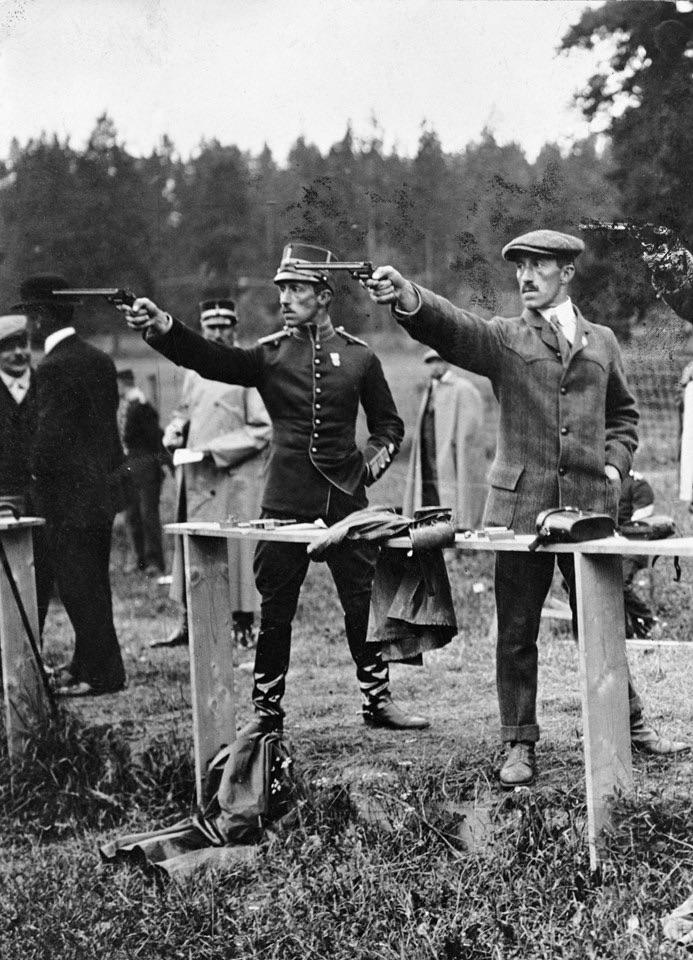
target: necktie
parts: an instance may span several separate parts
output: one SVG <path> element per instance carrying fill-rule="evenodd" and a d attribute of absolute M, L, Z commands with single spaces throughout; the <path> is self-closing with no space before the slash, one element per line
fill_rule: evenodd
<path fill-rule="evenodd" d="M 571 352 L 571 346 L 564 334 L 557 316 L 554 314 L 550 314 L 548 320 L 549 324 L 555 333 L 562 359 L 564 364 L 567 364 L 570 358 Z"/>

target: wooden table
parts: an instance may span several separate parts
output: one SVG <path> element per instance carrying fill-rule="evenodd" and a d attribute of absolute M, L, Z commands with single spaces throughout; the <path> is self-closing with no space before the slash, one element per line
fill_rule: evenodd
<path fill-rule="evenodd" d="M 21 760 L 28 737 L 48 721 L 49 707 L 40 673 L 8 579 L 0 564 L 0 659 L 2 670 L 7 742 L 10 761 Z M 33 634 L 37 642 L 39 636 L 32 535 L 32 528 L 45 524 L 43 519 L 26 517 L 18 519 L 0 517 L 0 537 Z"/>
<path fill-rule="evenodd" d="M 575 554 L 579 671 L 582 705 L 590 866 L 595 869 L 599 860 L 599 839 L 602 828 L 609 822 L 610 802 L 616 790 L 631 791 L 633 784 L 630 743 L 622 569 L 622 556 L 630 555 L 693 557 L 693 536 L 659 541 L 630 541 L 617 536 L 578 544 L 563 544 L 539 549 L 543 552 Z M 232 612 L 229 605 L 227 538 L 310 543 L 322 534 L 316 528 L 265 530 L 207 522 L 167 524 L 166 531 L 183 535 L 189 622 L 194 750 L 197 794 L 199 799 L 206 765 L 222 745 L 235 737 L 232 643 Z M 459 551 L 527 551 L 531 536 L 489 540 L 483 537 L 458 534 L 454 545 Z M 410 548 L 408 536 L 389 540 L 388 548 Z"/>

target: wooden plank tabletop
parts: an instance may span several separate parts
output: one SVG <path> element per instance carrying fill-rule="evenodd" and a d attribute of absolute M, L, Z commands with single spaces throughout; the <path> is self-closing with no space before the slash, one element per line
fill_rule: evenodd
<path fill-rule="evenodd" d="M 191 522 L 166 524 L 165 531 L 172 534 L 246 539 L 252 541 L 277 541 L 309 544 L 320 538 L 327 528 L 306 524 L 286 525 L 273 530 L 254 527 L 244 527 L 218 522 Z M 662 540 L 631 540 L 618 536 L 569 544 L 556 544 L 540 548 L 541 552 L 563 553 L 602 554 L 693 557 L 693 537 L 674 537 Z M 530 535 L 518 535 L 512 538 L 492 539 L 480 533 L 469 534 L 457 533 L 455 537 L 455 548 L 462 550 L 525 552 L 534 538 Z M 393 548 L 411 548 L 411 542 L 408 536 L 398 536 L 387 541 L 387 546 Z"/>

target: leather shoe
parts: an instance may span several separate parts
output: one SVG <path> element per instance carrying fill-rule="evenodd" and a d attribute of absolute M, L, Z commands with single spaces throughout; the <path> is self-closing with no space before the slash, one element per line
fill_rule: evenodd
<path fill-rule="evenodd" d="M 187 624 L 179 626 L 172 634 L 165 638 L 151 640 L 148 645 L 150 648 L 167 647 L 185 646 L 189 645 L 189 636 Z"/>
<path fill-rule="evenodd" d="M 96 687 L 85 681 L 75 681 L 59 688 L 55 691 L 57 696 L 75 698 L 101 695 L 120 692 L 125 687 L 124 683 L 112 688 L 108 688 Z"/>
<path fill-rule="evenodd" d="M 684 752 L 691 749 L 690 745 L 681 741 L 677 741 L 661 736 L 643 717 L 631 721 L 630 728 L 631 746 L 635 750 L 656 755 L 669 755 Z"/>
<path fill-rule="evenodd" d="M 507 758 L 500 771 L 500 783 L 503 788 L 510 789 L 531 784 L 535 778 L 536 772 L 535 747 L 533 742 L 523 741 L 512 742 Z"/>
<path fill-rule="evenodd" d="M 388 700 L 363 710 L 364 723 L 369 726 L 393 729 L 424 729 L 430 727 L 430 721 L 421 716 L 406 713 L 390 700 Z"/>

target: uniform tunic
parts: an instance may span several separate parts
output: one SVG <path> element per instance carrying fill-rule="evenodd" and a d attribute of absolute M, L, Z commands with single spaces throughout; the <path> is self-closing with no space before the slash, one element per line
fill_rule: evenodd
<path fill-rule="evenodd" d="M 297 328 L 263 339 L 251 348 L 225 347 L 210 343 L 175 319 L 170 332 L 164 335 L 150 335 L 147 342 L 173 362 L 196 371 L 207 379 L 257 388 L 271 418 L 273 433 L 262 508 L 316 518 L 328 509 L 331 490 L 336 489 L 352 497 L 355 510 L 365 505 L 366 462 L 390 445 L 394 456 L 403 438 L 403 428 L 377 356 L 362 342 L 329 326 L 321 335 Z M 365 411 L 370 436 L 364 452 L 356 446 L 355 433 L 359 402 Z"/>

